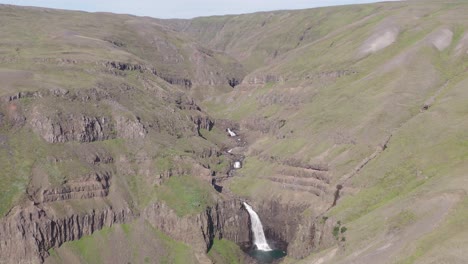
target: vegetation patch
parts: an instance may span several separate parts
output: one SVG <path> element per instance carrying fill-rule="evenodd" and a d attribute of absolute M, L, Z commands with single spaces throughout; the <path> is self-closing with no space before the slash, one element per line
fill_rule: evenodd
<path fill-rule="evenodd" d="M 334 237 L 337 241 L 342 241 L 342 242 L 346 241 L 345 235 L 343 234 L 347 231 L 347 227 L 346 227 L 343 225 L 342 225 L 341 221 L 337 221 L 337 222 L 332 231 L 332 233 Z"/>
<path fill-rule="evenodd" d="M 197 263 L 195 257 L 194 259 L 193 253 L 189 246 L 181 242 L 175 240 L 170 237 L 159 230 L 155 228 L 148 223 L 146 223 L 153 231 L 158 238 L 164 245 L 167 251 L 163 253 L 158 263 L 165 264 L 184 264 Z"/>
<path fill-rule="evenodd" d="M 208 253 L 208 255 L 215 263 L 238 264 L 242 263 L 242 255 L 244 254 L 240 248 L 234 242 L 224 239 L 215 239 L 211 248 Z"/>
<path fill-rule="evenodd" d="M 12 135 L 4 134 L 0 134 L 0 140 L 8 139 L 8 143 L 2 144 L 0 148 L 0 164 L 2 164 L 0 172 L 0 215 L 4 215 L 13 205 L 21 200 L 22 194 L 24 194 L 31 175 L 34 164 L 41 158 L 54 151 L 54 149 L 46 147 L 44 142 L 37 136 L 31 132 L 25 129 L 16 132 Z"/>
<path fill-rule="evenodd" d="M 156 196 L 163 201 L 169 206 L 176 211 L 177 215 L 182 216 L 198 213 L 202 211 L 208 206 L 212 205 L 214 202 L 211 186 L 205 182 L 190 176 L 175 176 L 170 178 L 161 186 L 157 187 L 156 192 Z"/>
<path fill-rule="evenodd" d="M 396 231 L 400 230 L 406 226 L 416 221 L 416 217 L 415 213 L 409 210 L 403 210 L 396 215 L 389 219 L 389 231 Z"/>
<path fill-rule="evenodd" d="M 97 231 L 91 235 L 85 236 L 78 240 L 68 242 L 63 245 L 67 247 L 73 251 L 86 263 L 92 264 L 94 263 L 99 264 L 97 263 L 102 263 L 102 251 L 104 250 L 105 244 L 100 242 L 101 238 L 106 241 L 109 233 L 113 231 L 114 227 L 106 227 L 101 230 Z"/>

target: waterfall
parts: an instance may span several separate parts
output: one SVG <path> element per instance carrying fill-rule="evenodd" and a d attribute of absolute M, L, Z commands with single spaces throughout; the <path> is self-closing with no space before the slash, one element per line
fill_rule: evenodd
<path fill-rule="evenodd" d="M 232 137 L 236 137 L 238 135 L 229 128 L 227 130 L 230 136 Z"/>
<path fill-rule="evenodd" d="M 244 202 L 245 203 L 243 203 L 248 212 L 250 216 L 251 224 L 251 228 L 253 233 L 254 243 L 256 246 L 258 250 L 266 251 L 270 251 L 272 250 L 269 246 L 266 240 L 264 233 L 262 224 L 257 214 L 252 208 L 251 206 Z"/>

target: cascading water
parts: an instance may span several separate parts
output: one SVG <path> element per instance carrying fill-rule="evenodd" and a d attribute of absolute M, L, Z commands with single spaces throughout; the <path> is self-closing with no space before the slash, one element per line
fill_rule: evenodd
<path fill-rule="evenodd" d="M 251 222 L 251 226 L 253 234 L 254 242 L 254 243 L 258 250 L 265 251 L 272 251 L 272 250 L 268 244 L 265 237 L 262 224 L 257 214 L 252 208 L 251 206 L 244 202 L 245 203 L 243 203 L 249 214 Z"/>

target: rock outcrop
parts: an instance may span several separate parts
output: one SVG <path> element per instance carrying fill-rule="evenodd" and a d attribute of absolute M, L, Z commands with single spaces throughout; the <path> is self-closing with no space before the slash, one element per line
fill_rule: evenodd
<path fill-rule="evenodd" d="M 81 114 L 63 114 L 59 113 L 55 115 L 49 116 L 33 111 L 32 117 L 29 121 L 29 123 L 35 132 L 41 136 L 44 140 L 50 143 L 62 143 L 71 141 L 86 142 L 101 141 L 116 137 L 114 130 L 114 125 L 110 117 L 104 116 L 89 116 Z"/>
<path fill-rule="evenodd" d="M 178 217 L 174 211 L 164 204 L 158 203 L 149 207 L 143 212 L 143 216 L 150 223 L 175 239 L 191 244 L 197 250 L 203 252 L 208 250 L 212 245 L 214 238 L 224 238 L 239 243 L 248 243 L 250 239 L 249 219 L 248 214 L 243 208 L 240 200 L 231 200 L 218 203 L 212 207 L 208 207 L 203 213 L 197 215 L 184 218 Z"/>
<path fill-rule="evenodd" d="M 280 129 L 286 124 L 286 120 L 284 119 L 273 119 L 273 120 L 262 117 L 252 117 L 242 122 L 241 125 L 246 129 L 252 131 L 259 131 L 264 134 L 271 133 L 276 133 Z"/>
<path fill-rule="evenodd" d="M 146 128 L 141 123 L 138 117 L 136 120 L 132 120 L 128 118 L 121 116 L 120 116 L 115 119 L 116 121 L 116 125 L 117 137 L 127 139 L 132 139 L 143 138 L 146 136 L 147 132 Z"/>
<path fill-rule="evenodd" d="M 257 212 L 262 220 L 266 236 L 269 241 L 274 241 L 274 247 L 288 251 L 288 256 L 298 259 L 304 258 L 310 254 L 315 250 L 326 248 L 336 243 L 332 232 L 335 221 L 330 218 L 325 218 L 317 216 L 312 213 L 305 213 L 307 207 L 296 204 L 283 204 L 275 200 L 263 201 L 256 206 Z"/>
<path fill-rule="evenodd" d="M 118 75 L 124 75 L 124 71 L 137 71 L 141 73 L 149 72 L 154 75 L 159 77 L 170 84 L 182 86 L 187 88 L 191 88 L 193 84 L 191 79 L 177 76 L 165 74 L 161 72 L 150 66 L 143 65 L 123 62 L 113 61 L 108 61 L 102 63 L 108 73 L 109 72 Z"/>
<path fill-rule="evenodd" d="M 2 102 L 6 103 L 10 102 L 24 98 L 30 98 L 41 97 L 44 95 L 39 91 L 22 91 L 24 92 L 19 92 L 9 95 L 1 96 L 0 98 L 0 102 Z"/>
<path fill-rule="evenodd" d="M 17 208 L 10 212 L 10 216 L 0 221 L 0 254 L 1 258 L 0 263 L 42 263 L 47 256 L 50 248 L 57 247 L 65 242 L 79 239 L 85 235 L 92 234 L 94 231 L 120 223 L 128 222 L 133 217 L 132 212 L 128 209 L 118 209 L 109 208 L 101 210 L 92 210 L 86 213 L 80 214 L 72 214 L 62 217 L 56 217 L 52 211 L 34 206 L 30 206 L 26 208 Z"/>
<path fill-rule="evenodd" d="M 259 75 L 248 77 L 245 81 L 244 79 L 243 84 L 254 85 L 262 85 L 268 83 L 273 83 L 284 82 L 284 78 L 282 76 L 270 74 L 265 74 L 267 75 Z"/>
<path fill-rule="evenodd" d="M 195 115 L 197 116 L 192 116 L 190 117 L 192 121 L 196 126 L 196 128 L 198 132 L 202 129 L 204 129 L 210 131 L 213 127 L 215 125 L 214 121 L 209 118 L 208 116 L 204 115 Z"/>
<path fill-rule="evenodd" d="M 114 209 L 110 207 L 100 210 L 93 210 L 79 214 L 70 213 L 65 216 L 56 217 L 54 211 L 45 206 L 38 207 L 32 205 L 25 208 L 16 208 L 5 218 L 0 221 L 0 253 L 2 260 L 7 259 L 11 263 L 42 263 L 48 255 L 48 250 L 61 245 L 65 242 L 79 239 L 105 227 L 109 227 L 115 224 L 127 223 L 139 217 L 145 219 L 152 225 L 173 238 L 191 245 L 197 252 L 206 252 L 212 245 L 214 238 L 220 238 L 228 239 L 237 243 L 248 243 L 250 239 L 249 220 L 247 212 L 243 209 L 240 201 L 236 200 L 220 202 L 196 215 L 181 217 L 166 205 L 162 203 L 156 203 L 146 208 L 140 215 L 136 214 L 129 209 Z"/>
<path fill-rule="evenodd" d="M 61 186 L 56 188 L 48 189 L 42 191 L 42 198 L 40 202 L 43 203 L 73 199 L 87 199 L 97 197 L 104 197 L 108 195 L 110 186 L 111 172 L 98 172 L 88 175 L 87 176 L 74 181 L 71 181 Z"/>
<path fill-rule="evenodd" d="M 288 247 L 288 255 L 294 258 L 299 259 L 303 258 L 307 256 L 312 252 L 321 250 L 327 248 L 336 244 L 337 242 L 333 235 L 333 230 L 335 223 L 334 219 L 329 218 L 325 219 L 320 217 L 316 219 L 309 218 L 305 218 L 297 227 L 296 233 L 293 240 L 290 243 Z"/>

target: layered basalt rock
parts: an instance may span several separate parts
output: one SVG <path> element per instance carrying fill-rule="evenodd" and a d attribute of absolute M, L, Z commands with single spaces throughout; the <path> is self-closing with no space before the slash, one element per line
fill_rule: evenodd
<path fill-rule="evenodd" d="M 314 212 L 306 213 L 310 210 L 307 205 L 293 204 L 284 204 L 277 200 L 265 200 L 256 204 L 255 208 L 262 222 L 266 236 L 269 241 L 275 248 L 279 248 L 288 252 L 288 256 L 298 259 L 305 257 L 315 250 L 322 249 L 332 245 L 336 242 L 332 232 L 335 221 L 330 218 L 324 218 L 319 216 L 318 212 Z"/>
<path fill-rule="evenodd" d="M 272 119 L 272 120 L 262 117 L 252 117 L 242 122 L 241 125 L 244 128 L 250 131 L 259 131 L 264 134 L 271 133 L 277 133 L 279 129 L 280 129 L 285 126 L 287 120 L 283 119 Z"/>
<path fill-rule="evenodd" d="M 356 74 L 359 73 L 355 70 L 351 69 L 338 69 L 336 70 L 326 71 L 310 73 L 305 76 L 290 76 L 286 77 L 279 75 L 270 73 L 268 74 L 263 74 L 251 75 L 246 78 L 242 83 L 244 85 L 254 85 L 254 86 L 267 84 L 271 84 L 284 83 L 288 81 L 308 81 L 308 80 L 332 82 L 337 80 L 339 78 Z"/>
<path fill-rule="evenodd" d="M 336 240 L 333 236 L 333 229 L 336 223 L 334 219 L 328 218 L 319 217 L 314 219 L 310 218 L 306 218 L 297 226 L 297 230 L 293 240 L 289 242 L 288 249 L 288 255 L 294 258 L 299 259 L 303 258 L 307 256 L 311 253 L 315 251 L 319 251 L 334 245 L 338 242 Z"/>
<path fill-rule="evenodd" d="M 12 211 L 8 217 L 0 220 L 0 253 L 2 260 L 8 260 L 8 263 L 42 263 L 47 256 L 50 248 L 57 247 L 65 242 L 79 239 L 85 235 L 89 235 L 98 230 L 116 224 L 128 222 L 133 218 L 132 213 L 129 209 L 117 209 L 109 208 L 101 210 L 92 210 L 86 213 L 80 214 L 71 214 L 61 217 L 56 217 L 53 211 L 34 206 L 30 206 L 25 208 L 17 208 Z"/>
<path fill-rule="evenodd" d="M 161 78 L 170 84 L 182 86 L 186 88 L 191 88 L 193 84 L 191 79 L 185 78 L 179 78 L 174 76 L 166 75 L 159 75 L 160 79 Z"/>
<path fill-rule="evenodd" d="M 265 75 L 258 75 L 249 77 L 245 80 L 244 81 L 245 84 L 254 85 L 262 85 L 268 83 L 274 83 L 283 82 L 284 80 L 285 79 L 281 76 L 272 74 L 267 74 Z"/>
<path fill-rule="evenodd" d="M 146 208 L 142 215 L 151 224 L 161 230 L 175 239 L 191 244 L 197 251 L 205 252 L 210 248 L 215 238 L 222 239 L 227 239 L 239 243 L 248 243 L 250 240 L 249 217 L 239 200 L 231 200 L 218 203 L 211 207 L 208 207 L 205 211 L 198 215 L 181 218 L 171 209 L 167 205 L 158 203 Z"/>
<path fill-rule="evenodd" d="M 115 138 L 114 125 L 111 118 L 107 116 L 90 116 L 82 114 L 63 114 L 59 113 L 53 116 L 48 116 L 33 110 L 32 118 L 28 121 L 34 131 L 42 137 L 46 141 L 50 143 L 62 143 L 71 141 L 86 142 L 100 141 Z"/>
<path fill-rule="evenodd" d="M 284 188 L 293 190 L 294 191 L 306 192 L 311 193 L 326 200 L 332 192 L 332 189 L 330 185 L 330 178 L 327 171 L 301 167 L 283 165 L 278 168 L 276 172 L 277 174 L 270 177 L 268 179 L 273 182 L 279 184 Z"/>
<path fill-rule="evenodd" d="M 78 214 L 70 213 L 64 216 L 57 217 L 54 212 L 46 206 L 31 206 L 13 209 L 8 216 L 0 221 L 0 255 L 12 263 L 42 263 L 48 255 L 48 250 L 61 245 L 65 242 L 79 239 L 105 227 L 109 227 L 115 224 L 127 223 L 141 217 L 152 225 L 173 238 L 191 245 L 198 252 L 203 253 L 208 251 L 215 238 L 228 239 L 237 243 L 246 243 L 250 242 L 249 220 L 247 212 L 243 209 L 240 201 L 236 200 L 219 202 L 196 215 L 181 217 L 166 205 L 162 203 L 157 203 L 147 207 L 140 215 L 127 208 L 115 209 L 111 207 L 99 210 L 93 210 Z"/>
<path fill-rule="evenodd" d="M 109 72 L 118 75 L 124 75 L 124 71 L 137 71 L 141 73 L 145 73 L 146 72 L 154 75 L 159 77 L 170 84 L 182 86 L 187 88 L 191 88 L 193 84 L 191 79 L 172 75 L 166 74 L 163 73 L 150 66 L 139 64 L 128 63 L 124 62 L 112 61 L 108 61 L 102 63 L 108 73 Z"/>
<path fill-rule="evenodd" d="M 109 193 L 110 182 L 111 176 L 111 172 L 98 172 L 90 174 L 77 180 L 67 182 L 67 183 L 59 187 L 48 189 L 42 190 L 42 196 L 41 203 L 43 203 L 73 199 L 87 199 L 97 197 L 106 197 Z"/>
<path fill-rule="evenodd" d="M 144 138 L 148 132 L 144 126 L 140 121 L 139 118 L 134 118 L 137 120 L 132 120 L 128 118 L 122 116 L 118 116 L 115 120 L 116 120 L 116 125 L 117 137 L 127 139 L 133 139 Z"/>
<path fill-rule="evenodd" d="M 72 141 L 83 142 L 89 142 L 100 141 L 117 138 L 130 139 L 139 139 L 144 138 L 148 132 L 145 126 L 140 119 L 128 111 L 123 112 L 114 110 L 112 115 L 108 115 L 105 110 L 95 110 L 91 113 L 81 112 L 66 109 L 64 110 L 56 110 L 50 109 L 43 101 L 38 101 L 27 118 L 32 130 L 49 143 L 63 143 Z M 81 94 L 81 99 L 85 101 L 93 100 L 95 102 L 99 102 L 101 96 L 107 98 L 111 96 L 104 91 L 90 88 L 89 92 L 85 92 L 70 94 L 64 94 L 66 100 L 74 100 Z M 124 108 L 114 101 L 109 101 L 103 107 Z"/>

